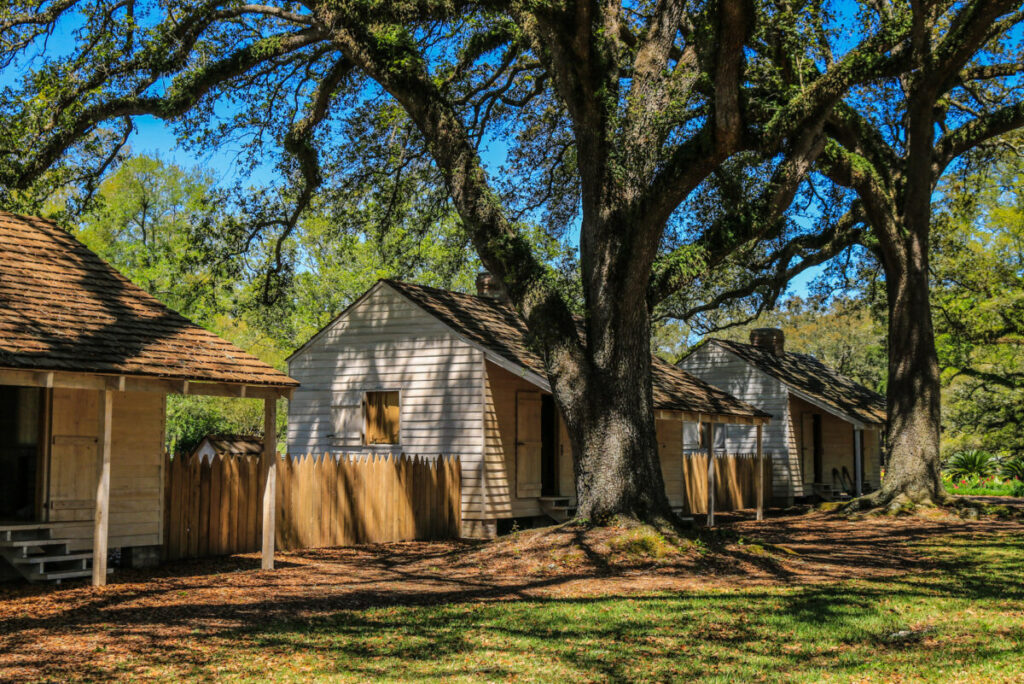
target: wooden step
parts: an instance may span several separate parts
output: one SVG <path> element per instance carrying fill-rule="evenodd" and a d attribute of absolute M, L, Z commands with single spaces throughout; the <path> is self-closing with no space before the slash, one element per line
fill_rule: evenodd
<path fill-rule="evenodd" d="M 21 523 L 17 524 L 8 524 L 0 525 L 0 545 L 5 542 L 28 538 L 49 538 L 52 534 L 52 526 L 44 523 Z"/>
<path fill-rule="evenodd" d="M 90 559 L 94 556 L 92 552 L 79 552 L 81 553 L 57 554 L 43 554 L 17 557 L 13 559 L 13 563 L 21 565 L 28 565 L 52 562 L 57 562 Z"/>
<path fill-rule="evenodd" d="M 34 530 L 48 530 L 52 527 L 52 523 L 28 522 L 22 523 L 0 523 L 0 532 Z"/>
<path fill-rule="evenodd" d="M 18 547 L 47 546 L 55 545 L 67 544 L 75 540 L 68 538 L 61 538 L 57 539 L 47 538 L 38 538 L 34 539 L 23 539 L 7 540 L 0 542 L 0 547 L 9 547 L 7 548 Z"/>
<path fill-rule="evenodd" d="M 40 573 L 31 573 L 29 576 L 30 581 L 54 581 L 58 583 L 62 580 L 84 578 L 92 578 L 92 568 L 72 570 L 58 571 Z M 108 569 L 106 574 L 110 575 L 113 573 L 113 569 Z"/>

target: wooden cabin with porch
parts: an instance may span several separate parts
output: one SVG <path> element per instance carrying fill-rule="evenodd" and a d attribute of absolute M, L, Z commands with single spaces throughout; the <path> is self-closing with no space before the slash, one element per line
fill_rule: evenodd
<path fill-rule="evenodd" d="M 289 358 L 289 375 L 302 382 L 289 405 L 288 448 L 291 453 L 397 453 L 459 456 L 462 466 L 462 516 L 464 537 L 492 537 L 518 521 L 568 518 L 576 505 L 571 446 L 552 397 L 541 358 L 528 346 L 525 324 L 485 273 L 481 275 L 476 296 L 390 280 L 379 281 Z M 672 505 L 686 512 L 690 506 L 684 477 L 683 442 L 684 424 L 743 425 L 759 431 L 768 418 L 767 414 L 655 357 L 653 377 L 657 435 L 667 494 Z"/>
<path fill-rule="evenodd" d="M 773 328 L 752 330 L 749 344 L 710 337 L 678 363 L 682 369 L 772 415 L 772 424 L 763 432 L 764 448 L 772 453 L 774 496 L 776 503 L 787 505 L 797 499 L 841 499 L 859 495 L 880 487 L 882 430 L 886 420 L 886 402 L 883 396 L 839 373 L 810 355 L 786 351 L 784 331 Z M 751 430 L 736 426 L 719 433 L 723 449 L 732 451 L 749 449 L 756 438 Z"/>
<path fill-rule="evenodd" d="M 263 399 L 267 434 L 274 435 L 276 400 L 290 395 L 297 382 L 171 310 L 124 277 L 59 226 L 42 219 L 0 212 L 0 548 L 0 567 L 34 581 L 92 576 L 94 585 L 106 582 L 108 553 L 117 548 L 126 563 L 140 564 L 158 561 L 164 533 L 165 402 L 170 393 Z M 264 483 L 268 482 L 264 504 L 264 564 L 272 565 L 274 438 L 264 443 Z"/>

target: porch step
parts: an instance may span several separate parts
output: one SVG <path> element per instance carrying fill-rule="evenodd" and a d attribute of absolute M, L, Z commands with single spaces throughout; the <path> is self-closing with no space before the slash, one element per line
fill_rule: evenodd
<path fill-rule="evenodd" d="M 564 522 L 575 517 L 576 510 L 576 506 L 571 497 L 555 496 L 543 496 L 537 498 L 542 510 L 551 518 L 557 522 Z"/>
<path fill-rule="evenodd" d="M 47 572 L 43 573 L 32 573 L 27 577 L 29 581 L 36 582 L 48 581 L 60 584 L 63 580 L 92 578 L 92 570 L 89 566 L 88 568 L 71 570 Z M 113 569 L 107 569 L 108 576 L 113 573 Z"/>
<path fill-rule="evenodd" d="M 93 553 L 86 551 L 69 552 L 68 545 L 76 540 L 68 538 L 53 538 L 53 530 L 56 525 L 43 523 L 0 524 L 0 558 L 5 559 L 9 565 L 30 582 L 52 582 L 59 583 L 64 580 L 91 577 Z"/>
<path fill-rule="evenodd" d="M 5 524 L 0 524 L 0 544 L 18 539 L 48 537 L 51 532 L 52 526 L 45 523 L 9 523 Z"/>
<path fill-rule="evenodd" d="M 75 540 L 67 539 L 35 538 L 37 539 L 19 539 L 0 542 L 0 547 L 23 549 L 37 547 L 41 548 L 45 547 L 66 545 Z"/>

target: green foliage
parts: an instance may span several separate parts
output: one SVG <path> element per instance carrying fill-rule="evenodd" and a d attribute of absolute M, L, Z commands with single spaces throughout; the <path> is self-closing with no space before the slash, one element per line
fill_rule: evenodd
<path fill-rule="evenodd" d="M 954 453 L 945 463 L 945 471 L 955 478 L 960 477 L 972 477 L 983 478 L 988 477 L 995 473 L 999 465 L 999 459 L 993 454 L 982 450 L 972 449 Z"/>
<path fill-rule="evenodd" d="M 1000 473 L 1002 477 L 1008 480 L 1017 480 L 1024 483 L 1024 456 L 1017 456 L 1017 457 L 1005 459 L 1000 466 Z"/>
<path fill-rule="evenodd" d="M 933 276 L 932 298 L 938 354 L 946 390 L 944 398 L 945 444 L 946 449 L 979 448 L 1024 456 L 1024 265 L 1024 159 L 1014 154 L 997 154 L 992 157 L 975 157 L 942 185 L 943 199 L 936 207 L 931 265 Z"/>
<path fill-rule="evenodd" d="M 948 471 L 943 474 L 943 482 L 946 489 L 951 494 L 963 496 L 995 496 L 1024 497 L 1024 482 L 1018 479 L 1004 478 L 991 474 L 986 476 L 970 475 L 954 475 Z"/>

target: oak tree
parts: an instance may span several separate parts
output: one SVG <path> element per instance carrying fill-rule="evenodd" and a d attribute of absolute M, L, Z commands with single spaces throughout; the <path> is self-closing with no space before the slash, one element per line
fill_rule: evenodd
<path fill-rule="evenodd" d="M 259 158 L 276 145 L 283 151 L 279 166 L 289 185 L 253 226 L 286 237 L 337 169 L 331 153 L 349 143 L 345 124 L 395 104 L 416 130 L 415 150 L 429 159 L 484 266 L 493 273 L 524 319 L 544 363 L 575 452 L 578 515 L 596 522 L 618 514 L 654 520 L 671 518 L 657 457 L 651 389 L 651 310 L 738 247 L 769 233 L 823 146 L 823 127 L 833 108 L 853 88 L 902 72 L 909 32 L 905 14 L 867 3 L 860 10 L 872 19 L 853 31 L 821 2 L 765 3 L 742 0 L 598 2 L 594 0 L 271 0 L 255 3 L 215 0 L 167 3 L 151 1 L 17 0 L 0 9 L 0 61 L 32 68 L 0 101 L 0 180 L 9 193 L 81 166 L 100 170 L 118 153 L 137 117 L 152 116 L 177 123 L 183 136 L 204 149 L 226 139 L 245 139 L 251 157 Z M 746 159 L 766 175 L 744 214 L 699 231 L 697 239 L 666 245 L 666 228 L 684 201 L 728 161 Z M 523 231 L 539 221 L 554 232 L 578 228 L 582 317 L 577 318 L 550 264 L 535 252 Z M 54 34 L 70 35 L 73 45 L 28 63 L 27 55 Z M 498 168 L 483 161 L 482 149 L 504 146 L 507 162 Z"/>

